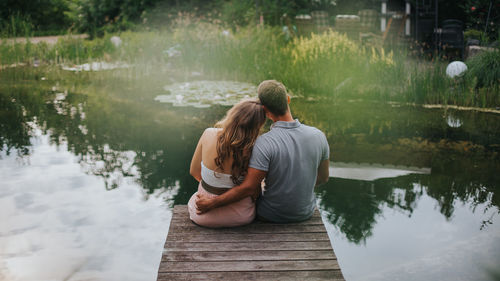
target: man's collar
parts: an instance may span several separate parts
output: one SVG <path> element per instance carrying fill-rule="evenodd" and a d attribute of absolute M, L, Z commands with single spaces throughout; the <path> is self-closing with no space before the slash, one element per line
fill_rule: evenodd
<path fill-rule="evenodd" d="M 271 129 L 274 128 L 287 128 L 285 129 L 292 128 L 296 128 L 300 126 L 301 124 L 298 120 L 298 119 L 293 120 L 295 121 L 277 121 L 272 124 Z"/>

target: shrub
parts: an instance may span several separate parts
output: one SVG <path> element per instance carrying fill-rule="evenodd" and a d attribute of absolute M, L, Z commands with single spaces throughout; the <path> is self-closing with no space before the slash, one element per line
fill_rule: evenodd
<path fill-rule="evenodd" d="M 324 94 L 329 95 L 336 94 L 341 90 L 353 90 L 353 87 L 345 87 L 346 83 L 358 85 L 366 84 L 369 81 L 376 79 L 375 77 L 394 65 L 392 52 L 387 55 L 383 49 L 376 48 L 364 49 L 358 44 L 348 38 L 345 34 L 330 31 L 322 34 L 312 34 L 310 38 L 300 37 L 293 40 L 287 49 L 291 58 L 291 65 L 288 76 L 292 77 L 291 83 L 303 92 L 313 94 Z"/>
<path fill-rule="evenodd" d="M 77 28 L 82 32 L 86 32 L 91 36 L 102 35 L 106 32 L 114 32 L 120 30 L 124 30 L 133 27 L 135 21 L 139 20 L 143 11 L 154 4 L 155 0 L 145 0 L 141 1 L 127 0 L 104 1 L 96 0 L 73 0 L 69 6 L 70 8 L 66 14 L 73 22 L 77 24 Z"/>
<path fill-rule="evenodd" d="M 498 90 L 500 83 L 500 49 L 494 49 L 496 50 L 482 52 L 470 58 L 467 63 L 469 70 L 467 74 L 470 78 L 477 78 L 475 88 L 484 88 L 482 87 L 492 88 Z"/>

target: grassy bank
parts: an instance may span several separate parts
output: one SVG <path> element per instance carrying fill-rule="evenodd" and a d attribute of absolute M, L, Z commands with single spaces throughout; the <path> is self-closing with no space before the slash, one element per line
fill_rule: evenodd
<path fill-rule="evenodd" d="M 294 94 L 308 97 L 353 98 L 377 100 L 487 107 L 498 107 L 500 103 L 498 66 L 494 63 L 499 56 L 497 51 L 487 54 L 487 59 L 482 55 L 468 62 L 470 70 L 468 74 L 458 79 L 449 79 L 445 73 L 447 62 L 436 61 L 432 62 L 410 58 L 403 51 L 393 53 L 376 46 L 364 47 L 335 32 L 330 32 L 305 38 L 286 39 L 278 28 L 265 27 L 261 28 L 252 27 L 240 28 L 235 31 L 224 30 L 223 26 L 180 18 L 170 29 L 161 31 L 125 32 L 118 34 L 123 42 L 118 48 L 110 42 L 111 34 L 91 40 L 63 37 L 55 44 L 8 43 L 4 39 L 0 45 L 0 63 L 3 67 L 14 64 L 25 63 L 33 65 L 42 64 L 61 64 L 68 65 L 96 61 L 122 61 L 150 71 L 167 67 L 178 71 L 201 72 L 204 78 L 236 80 L 257 83 L 265 79 L 276 79 L 284 82 Z M 486 65 L 490 70 L 485 77 L 483 69 Z"/>

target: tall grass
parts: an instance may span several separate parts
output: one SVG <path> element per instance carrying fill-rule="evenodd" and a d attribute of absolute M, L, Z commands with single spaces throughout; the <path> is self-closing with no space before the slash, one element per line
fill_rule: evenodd
<path fill-rule="evenodd" d="M 466 77 L 453 80 L 445 76 L 446 62 L 438 61 L 433 62 L 409 59 L 405 52 L 386 52 L 382 47 L 364 47 L 342 35 L 332 31 L 321 34 L 314 34 L 310 37 L 299 37 L 287 42 L 280 29 L 269 27 L 245 27 L 230 31 L 217 24 L 197 21 L 180 20 L 168 30 L 136 32 L 129 31 L 118 34 L 124 42 L 120 47 L 115 47 L 110 41 L 111 34 L 89 40 L 62 37 L 55 45 L 8 42 L 3 39 L 0 48 L 0 65 L 20 62 L 31 63 L 36 60 L 49 64 L 79 64 L 95 60 L 126 61 L 143 70 L 144 75 L 166 68 L 187 72 L 194 71 L 202 72 L 206 79 L 228 79 L 258 83 L 265 79 L 276 79 L 284 82 L 293 93 L 304 96 L 343 98 L 358 98 L 374 100 L 467 105 L 472 106 L 499 106 L 498 72 L 483 74 L 484 67 L 492 68 L 491 61 L 497 70 L 498 52 L 479 57 L 469 63 L 470 71 Z"/>
<path fill-rule="evenodd" d="M 485 87 L 492 88 L 497 91 L 499 90 L 500 82 L 500 52 L 499 48 L 494 50 L 480 53 L 468 60 L 467 62 L 469 69 L 468 76 L 476 78 L 476 83 L 475 87 L 480 88 Z"/>
<path fill-rule="evenodd" d="M 476 101 L 478 103 L 482 106 L 494 105 L 498 107 L 500 106 L 500 52 L 499 48 L 494 50 L 480 53 L 468 60 L 467 64 L 469 68 L 466 78 L 473 87 L 473 94 Z"/>
<path fill-rule="evenodd" d="M 26 43 L 11 39 L 0 39 L 0 65 L 6 65 L 16 63 L 25 63 L 32 64 L 34 60 L 49 64 L 70 63 L 79 63 L 109 56 L 115 53 L 115 47 L 110 41 L 108 36 L 102 38 L 98 38 L 94 40 L 87 40 L 79 38 L 75 38 L 70 36 L 66 36 L 58 39 L 57 43 L 52 45 L 45 42 L 32 43 L 28 39 Z"/>
<path fill-rule="evenodd" d="M 354 95 L 369 82 L 377 81 L 375 76 L 394 66 L 392 53 L 386 54 L 383 49 L 370 48 L 366 49 L 359 46 L 344 35 L 334 32 L 330 32 L 320 35 L 313 35 L 309 38 L 301 37 L 288 42 L 279 29 L 250 27 L 241 29 L 235 34 L 224 33 L 222 29 L 209 29 L 196 27 L 189 29 L 177 29 L 174 34 L 175 40 L 180 45 L 183 52 L 182 65 L 188 65 L 202 70 L 214 78 L 232 78 L 257 83 L 265 79 L 277 79 L 282 81 L 297 94 L 307 96 L 320 95 L 332 97 L 342 95 Z"/>
<path fill-rule="evenodd" d="M 33 34 L 33 25 L 29 17 L 21 15 L 17 13 L 10 16 L 8 20 L 1 22 L 0 20 L 0 35 L 2 38 L 13 37 L 13 38 L 18 37 L 31 37 Z"/>

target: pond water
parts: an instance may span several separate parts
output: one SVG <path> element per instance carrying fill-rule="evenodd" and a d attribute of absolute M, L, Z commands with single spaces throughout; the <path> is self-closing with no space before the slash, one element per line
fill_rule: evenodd
<path fill-rule="evenodd" d="M 186 203 L 197 187 L 188 170 L 192 154 L 201 133 L 224 115 L 240 90 L 251 96 L 251 85 L 225 81 L 215 82 L 218 98 L 210 103 L 210 86 L 209 77 L 200 77 L 195 82 L 189 74 L 155 73 L 131 68 L 100 72 L 70 72 L 55 68 L 19 68 L 0 71 L 0 280 L 155 280 L 173 205 Z M 500 259 L 500 114 L 363 101 L 293 98 L 292 112 L 301 122 L 318 127 L 326 134 L 331 147 L 332 175 L 328 183 L 316 189 L 317 202 L 344 275 L 349 280 L 498 280 Z M 204 103 L 196 103 L 196 87 L 200 87 Z M 182 90 L 183 85 L 189 92 L 188 98 Z"/>

